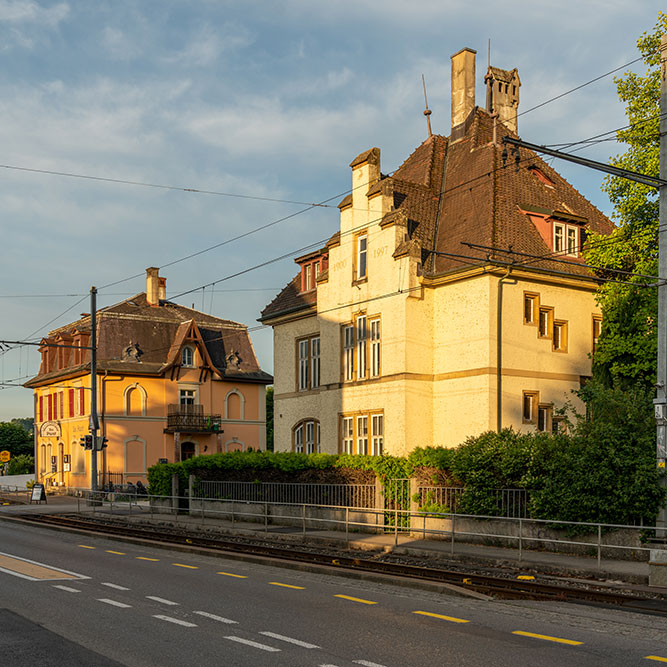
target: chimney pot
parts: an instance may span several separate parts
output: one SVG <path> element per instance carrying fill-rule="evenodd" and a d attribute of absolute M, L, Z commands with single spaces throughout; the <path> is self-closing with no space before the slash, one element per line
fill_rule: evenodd
<path fill-rule="evenodd" d="M 154 306 L 159 306 L 159 268 L 155 267 L 150 267 L 146 269 L 146 298 L 149 305 Z"/>

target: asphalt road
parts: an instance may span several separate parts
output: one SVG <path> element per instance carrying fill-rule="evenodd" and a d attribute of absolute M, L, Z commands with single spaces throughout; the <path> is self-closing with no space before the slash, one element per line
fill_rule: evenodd
<path fill-rule="evenodd" d="M 667 661 L 667 625 L 663 618 L 629 612 L 557 603 L 482 601 L 388 585 L 134 545 L 113 540 L 0 522 L 0 664 L 9 667 L 64 665 L 188 666 L 193 665 L 254 666 L 279 665 L 318 667 L 419 667 L 435 665 L 547 666 L 552 665 L 648 665 Z M 46 571 L 22 558 L 56 570 Z"/>

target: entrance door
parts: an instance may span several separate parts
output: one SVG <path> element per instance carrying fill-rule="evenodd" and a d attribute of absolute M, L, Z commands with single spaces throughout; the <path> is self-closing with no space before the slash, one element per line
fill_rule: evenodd
<path fill-rule="evenodd" d="M 195 444 L 192 442 L 182 442 L 181 445 L 181 461 L 193 458 L 195 455 Z"/>

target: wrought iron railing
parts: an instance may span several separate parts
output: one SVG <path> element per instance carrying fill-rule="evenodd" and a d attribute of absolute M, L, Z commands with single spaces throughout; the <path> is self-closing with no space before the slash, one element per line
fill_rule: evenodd
<path fill-rule="evenodd" d="M 167 429 L 174 431 L 199 432 L 217 432 L 221 430 L 221 414 L 205 414 L 202 405 L 189 405 L 173 404 L 168 406 L 167 421 Z"/>

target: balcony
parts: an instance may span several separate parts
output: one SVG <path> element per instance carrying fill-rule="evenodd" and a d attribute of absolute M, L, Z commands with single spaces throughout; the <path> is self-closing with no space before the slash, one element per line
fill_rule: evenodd
<path fill-rule="evenodd" d="M 189 405 L 173 404 L 168 406 L 167 423 L 167 427 L 164 431 L 168 433 L 180 432 L 185 433 L 215 433 L 222 432 L 221 423 L 221 415 L 209 414 L 205 414 L 202 405 Z"/>

